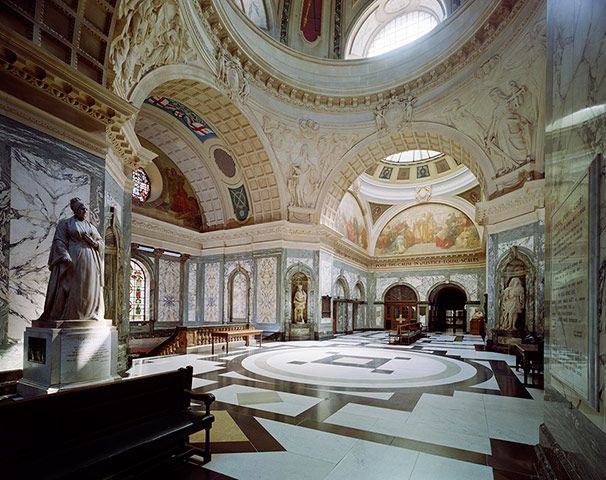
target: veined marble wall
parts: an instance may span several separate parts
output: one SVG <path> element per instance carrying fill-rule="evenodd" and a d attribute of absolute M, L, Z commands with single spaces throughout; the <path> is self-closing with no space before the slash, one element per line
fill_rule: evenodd
<path fill-rule="evenodd" d="M 542 333 L 544 321 L 544 282 L 545 260 L 544 256 L 545 242 L 545 227 L 544 222 L 540 221 L 534 223 L 498 233 L 490 234 L 487 241 L 487 251 L 486 270 L 488 301 L 489 305 L 487 315 L 488 330 L 495 328 L 495 323 L 497 319 L 498 300 L 497 295 L 498 276 L 497 268 L 501 260 L 505 258 L 514 246 L 521 247 L 526 251 L 530 252 L 536 268 L 536 293 L 534 315 L 537 332 Z"/>
<path fill-rule="evenodd" d="M 105 175 L 104 160 L 5 117 L 0 116 L 0 179 L 1 183 L 0 194 L 0 345 L 0 369 L 21 369 L 21 343 L 24 330 L 41 314 L 49 275 L 47 261 L 57 221 L 72 215 L 68 201 L 77 195 L 90 205 L 90 219 L 101 233 L 104 226 L 104 212 L 103 208 Z M 11 344 L 20 355 L 14 355 L 8 351 Z"/>
<path fill-rule="evenodd" d="M 110 207 L 114 207 L 115 223 L 119 236 L 119 257 L 117 261 L 120 266 L 118 273 L 121 277 L 116 280 L 124 286 L 113 294 L 119 296 L 115 300 L 117 304 L 117 318 L 113 321 L 118 330 L 118 372 L 126 371 L 128 364 L 127 352 L 128 344 L 128 337 L 130 328 L 129 321 L 129 291 L 130 271 L 128 267 L 131 253 L 131 202 L 132 195 L 130 191 L 126 191 L 116 182 L 112 176 L 106 173 L 105 178 L 105 230 L 111 218 Z"/>
<path fill-rule="evenodd" d="M 172 260 L 160 259 L 158 270 L 158 309 L 157 322 L 167 322 L 180 323 L 181 287 L 181 262 L 178 260 Z"/>
<path fill-rule="evenodd" d="M 550 352 L 551 252 L 550 247 L 552 236 L 551 216 L 577 181 L 581 178 L 596 155 L 606 150 L 606 63 L 603 58 L 606 11 L 603 2 L 597 0 L 577 2 L 565 0 L 553 0 L 548 3 L 548 46 L 546 144 L 546 206 L 545 319 L 546 337 L 545 428 L 541 436 L 541 446 L 552 453 L 550 436 L 561 448 L 563 453 L 576 468 L 578 477 L 586 479 L 606 478 L 606 405 L 603 397 L 597 411 L 588 405 L 571 389 L 559 384 L 550 374 Z M 598 337 L 599 353 L 606 354 L 606 329 L 602 328 L 601 332 L 594 332 Z M 606 372 L 603 363 L 599 364 L 597 374 L 600 390 L 606 383 Z M 606 257 L 605 235 L 602 230 L 600 260 L 603 271 Z M 599 324 L 604 325 L 606 312 L 601 299 Z M 601 219 L 604 220 L 605 204 L 601 197 Z"/>
<path fill-rule="evenodd" d="M 221 286 L 220 269 L 221 265 L 218 261 L 204 264 L 204 289 L 202 293 L 204 298 L 203 305 L 204 305 L 203 318 L 203 323 L 217 323 L 221 322 Z"/>
<path fill-rule="evenodd" d="M 190 324 L 197 321 L 197 303 L 198 293 L 197 284 L 198 268 L 198 264 L 194 262 L 190 262 L 188 265 L 188 278 L 187 297 L 187 320 Z"/>

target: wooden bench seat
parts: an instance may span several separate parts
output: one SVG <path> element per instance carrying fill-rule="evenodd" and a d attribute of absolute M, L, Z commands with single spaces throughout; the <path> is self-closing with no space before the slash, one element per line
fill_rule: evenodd
<path fill-rule="evenodd" d="M 396 330 L 390 330 L 388 334 L 388 341 L 390 344 L 393 343 L 404 344 L 408 345 L 415 342 L 419 338 L 421 337 L 422 331 L 422 324 L 419 322 L 411 322 L 409 323 L 402 323 L 398 325 Z"/>
<path fill-rule="evenodd" d="M 7 478 L 42 478 L 46 479 L 69 478 L 88 479 L 115 478 L 132 478 L 168 462 L 187 458 L 198 451 L 188 445 L 188 436 L 201 430 L 206 430 L 206 443 L 203 455 L 206 462 L 210 460 L 210 430 L 215 417 L 209 411 L 214 398 L 211 394 L 191 392 L 192 366 L 175 371 L 120 381 L 109 384 L 66 391 L 55 394 L 7 403 L 0 405 L 0 469 Z M 204 403 L 205 408 L 189 407 L 192 399 Z"/>

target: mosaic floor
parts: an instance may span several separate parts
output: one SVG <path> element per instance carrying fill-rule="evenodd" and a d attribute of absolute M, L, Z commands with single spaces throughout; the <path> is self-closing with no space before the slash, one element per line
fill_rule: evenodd
<path fill-rule="evenodd" d="M 213 460 L 203 467 L 185 465 L 180 472 L 170 471 L 171 478 L 210 479 L 358 479 L 523 480 L 534 479 L 534 445 L 538 443 L 539 426 L 543 420 L 543 390 L 524 386 L 515 370 L 514 356 L 478 350 L 483 340 L 474 336 L 431 335 L 410 346 L 388 345 L 385 332 L 368 332 L 338 337 L 330 341 L 273 343 L 231 351 L 229 355 L 189 355 L 141 360 L 134 364 L 131 375 L 143 375 L 190 365 L 194 367 L 194 389 L 215 394 L 213 409 L 216 419 L 211 435 Z M 193 445 L 203 442 L 202 433 L 190 439 Z"/>

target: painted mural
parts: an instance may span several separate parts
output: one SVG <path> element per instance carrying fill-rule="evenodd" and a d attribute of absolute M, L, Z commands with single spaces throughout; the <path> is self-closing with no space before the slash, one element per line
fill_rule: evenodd
<path fill-rule="evenodd" d="M 469 217 L 457 209 L 448 205 L 431 203 L 411 207 L 399 213 L 390 220 L 377 239 L 375 255 L 397 255 L 404 254 L 411 255 L 424 254 L 451 253 L 456 251 L 473 250 L 480 247 L 480 239 L 477 229 Z"/>
<path fill-rule="evenodd" d="M 340 204 L 337 216 L 337 230 L 344 235 L 347 240 L 360 246 L 366 250 L 368 247 L 368 232 L 362 211 L 357 201 L 351 193 L 346 192 Z"/>
<path fill-rule="evenodd" d="M 191 185 L 172 160 L 157 147 L 141 138 L 143 146 L 153 151 L 159 155 L 152 161 L 161 173 L 163 186 L 159 197 L 151 201 L 142 202 L 133 197 L 133 211 L 169 223 L 199 231 L 203 230 L 204 224 L 202 213 L 198 203 L 196 195 Z M 150 182 L 150 196 L 154 191 L 154 183 Z"/>

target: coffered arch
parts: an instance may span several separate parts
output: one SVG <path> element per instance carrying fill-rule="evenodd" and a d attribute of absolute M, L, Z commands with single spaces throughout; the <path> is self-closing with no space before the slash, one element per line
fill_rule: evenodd
<path fill-rule="evenodd" d="M 281 193 L 283 182 L 272 151 L 263 134 L 258 135 L 262 130 L 252 114 L 245 114 L 246 105 L 237 104 L 213 86 L 214 78 L 209 72 L 197 67 L 178 65 L 171 65 L 158 68 L 145 76 L 133 90 L 130 96 L 131 102 L 139 108 L 150 95 L 167 97 L 182 103 L 202 117 L 219 136 L 234 155 L 243 175 L 251 206 L 251 213 L 254 223 L 260 223 L 282 219 L 286 216 L 287 195 Z"/>
<path fill-rule="evenodd" d="M 177 166 L 190 182 L 197 196 L 209 228 L 221 228 L 227 223 L 226 219 L 230 217 L 230 211 L 224 197 L 220 192 L 219 184 L 204 159 L 197 144 L 198 140 L 193 137 L 190 132 L 175 119 L 146 105 L 142 109 L 138 116 L 135 128 L 136 133 L 163 151 Z"/>
<path fill-rule="evenodd" d="M 318 200 L 320 223 L 334 228 L 338 207 L 345 193 L 355 180 L 370 167 L 375 165 L 387 156 L 403 151 L 419 149 L 439 151 L 449 155 L 469 168 L 475 175 L 487 196 L 496 191 L 496 186 L 494 182 L 495 170 L 487 155 L 472 139 L 453 128 L 429 122 L 414 122 L 405 131 L 389 134 L 381 132 L 375 133 L 359 143 L 346 153 L 327 177 Z"/>

